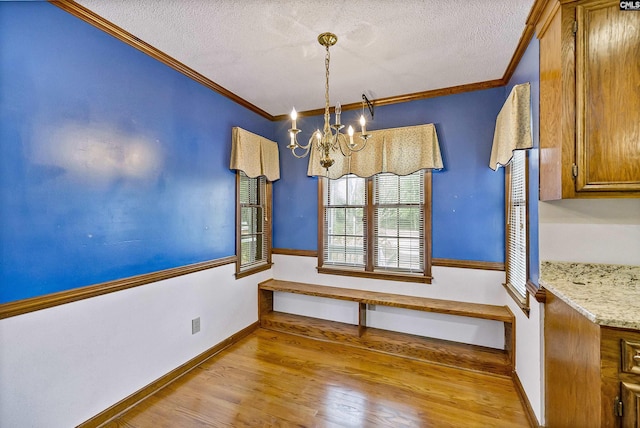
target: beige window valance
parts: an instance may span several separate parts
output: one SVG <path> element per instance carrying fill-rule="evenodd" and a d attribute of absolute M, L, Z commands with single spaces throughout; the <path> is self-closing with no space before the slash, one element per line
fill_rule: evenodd
<path fill-rule="evenodd" d="M 232 130 L 232 147 L 231 154 L 230 169 L 241 170 L 249 177 L 254 178 L 260 176 L 264 176 L 270 181 L 274 181 L 280 179 L 278 144 L 268 139 L 235 126 Z"/>
<path fill-rule="evenodd" d="M 382 172 L 388 172 L 400 175 L 407 175 L 422 169 L 443 169 L 443 164 L 435 127 L 432 123 L 415 126 L 368 131 L 371 135 L 365 148 L 359 152 L 354 152 L 350 157 L 345 157 L 338 151 L 333 153 L 334 165 L 327 171 L 321 167 L 319 161 L 321 154 L 317 149 L 313 148 L 309 161 L 308 176 L 327 176 L 333 179 L 339 178 L 347 174 L 353 174 L 363 177 L 369 177 Z M 360 139 L 360 133 L 355 133 L 353 139 Z"/>
<path fill-rule="evenodd" d="M 530 93 L 530 84 L 527 83 L 514 86 L 510 94 L 498 115 L 489 165 L 491 169 L 496 170 L 500 166 L 504 166 L 508 164 L 513 156 L 513 151 L 532 148 Z"/>

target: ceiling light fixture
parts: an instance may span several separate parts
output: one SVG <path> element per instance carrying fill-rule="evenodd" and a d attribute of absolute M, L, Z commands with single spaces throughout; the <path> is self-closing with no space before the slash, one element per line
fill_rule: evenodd
<path fill-rule="evenodd" d="M 315 142 L 315 148 L 321 152 L 320 165 L 327 170 L 335 163 L 330 153 L 339 149 L 343 156 L 348 157 L 353 153 L 364 149 L 371 134 L 366 134 L 366 122 L 364 114 L 361 115 L 360 120 L 361 132 L 360 141 L 353 139 L 354 131 L 353 127 L 349 126 L 347 132 L 348 138 L 340 131 L 345 127 L 341 122 L 341 107 L 339 102 L 335 107 L 335 123 L 330 126 L 329 83 L 329 71 L 330 57 L 329 48 L 337 43 L 337 35 L 327 32 L 318 35 L 318 42 L 326 48 L 325 63 L 326 72 L 325 77 L 325 101 L 324 128 L 322 133 L 319 129 L 313 133 L 306 146 L 299 144 L 297 140 L 297 134 L 302 131 L 296 127 L 297 114 L 294 108 L 291 114 L 292 127 L 289 131 L 291 141 L 287 148 L 291 149 L 293 155 L 297 158 L 302 158 L 308 155 Z M 363 95 L 371 112 L 373 108 L 367 98 Z M 302 154 L 296 153 L 298 149 L 303 150 Z M 363 113 L 364 113 L 364 100 L 363 102 Z"/>

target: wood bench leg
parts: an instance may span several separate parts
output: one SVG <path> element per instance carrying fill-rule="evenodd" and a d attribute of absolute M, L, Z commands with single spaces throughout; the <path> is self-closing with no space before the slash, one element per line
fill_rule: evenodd
<path fill-rule="evenodd" d="M 358 326 L 359 324 L 358 333 L 361 338 L 366 329 L 366 310 L 367 306 L 366 303 L 359 303 L 359 313 Z"/>
<path fill-rule="evenodd" d="M 512 323 L 504 322 L 505 340 L 505 345 L 504 349 L 507 353 L 510 359 L 513 371 L 515 368 L 515 335 L 516 331 L 514 326 L 515 322 L 515 318 Z"/>
<path fill-rule="evenodd" d="M 261 324 L 262 320 L 262 317 L 267 314 L 273 311 L 273 291 L 269 290 L 258 289 L 258 319 Z"/>

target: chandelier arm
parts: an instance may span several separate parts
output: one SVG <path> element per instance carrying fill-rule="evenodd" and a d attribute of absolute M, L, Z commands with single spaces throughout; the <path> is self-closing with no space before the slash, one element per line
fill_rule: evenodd
<path fill-rule="evenodd" d="M 347 142 L 347 137 L 341 133 L 336 133 L 334 145 L 338 145 L 342 154 L 346 157 L 350 156 L 354 152 L 358 152 L 362 150 L 366 147 L 368 138 L 360 137 L 364 141 L 361 143 L 354 143 L 352 144 Z"/>
<path fill-rule="evenodd" d="M 300 148 L 304 150 L 309 151 L 310 147 L 312 146 L 312 142 L 313 136 L 312 136 L 306 145 L 301 145 L 299 142 L 298 144 L 297 137 L 295 142 L 296 144 L 296 148 Z"/>
<path fill-rule="evenodd" d="M 299 159 L 306 157 L 309 154 L 311 146 L 309 143 L 308 145 L 304 146 L 299 145 L 293 148 L 291 148 L 291 151 L 294 156 L 295 157 Z M 296 152 L 297 149 L 301 149 L 304 151 L 303 154 L 299 155 Z"/>
<path fill-rule="evenodd" d="M 351 151 L 346 140 L 346 137 L 342 134 L 338 133 L 335 138 L 336 142 L 335 143 L 338 147 L 343 157 L 350 157 L 352 150 Z"/>
<path fill-rule="evenodd" d="M 366 147 L 366 139 L 365 142 L 358 148 L 354 148 L 358 146 L 357 145 L 352 148 L 348 149 L 352 152 L 358 152 L 362 150 Z"/>
<path fill-rule="evenodd" d="M 291 141 L 287 148 L 292 149 L 292 150 L 299 147 L 303 149 L 307 149 L 309 147 L 310 143 L 306 144 L 308 145 L 300 145 L 297 139 L 297 134 L 301 131 L 298 129 L 289 129 L 289 130 Z"/>

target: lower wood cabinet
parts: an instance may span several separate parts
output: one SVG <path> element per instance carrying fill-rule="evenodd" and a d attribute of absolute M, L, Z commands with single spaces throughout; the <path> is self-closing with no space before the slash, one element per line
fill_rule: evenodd
<path fill-rule="evenodd" d="M 640 383 L 629 384 L 631 383 L 622 382 L 621 388 L 622 418 L 622 428 L 635 428 L 640 427 Z"/>
<path fill-rule="evenodd" d="M 545 308 L 545 357 L 546 427 L 552 428 L 559 427 L 581 428 L 598 427 L 629 427 L 640 428 L 640 331 L 601 326 L 592 322 L 548 290 Z"/>

